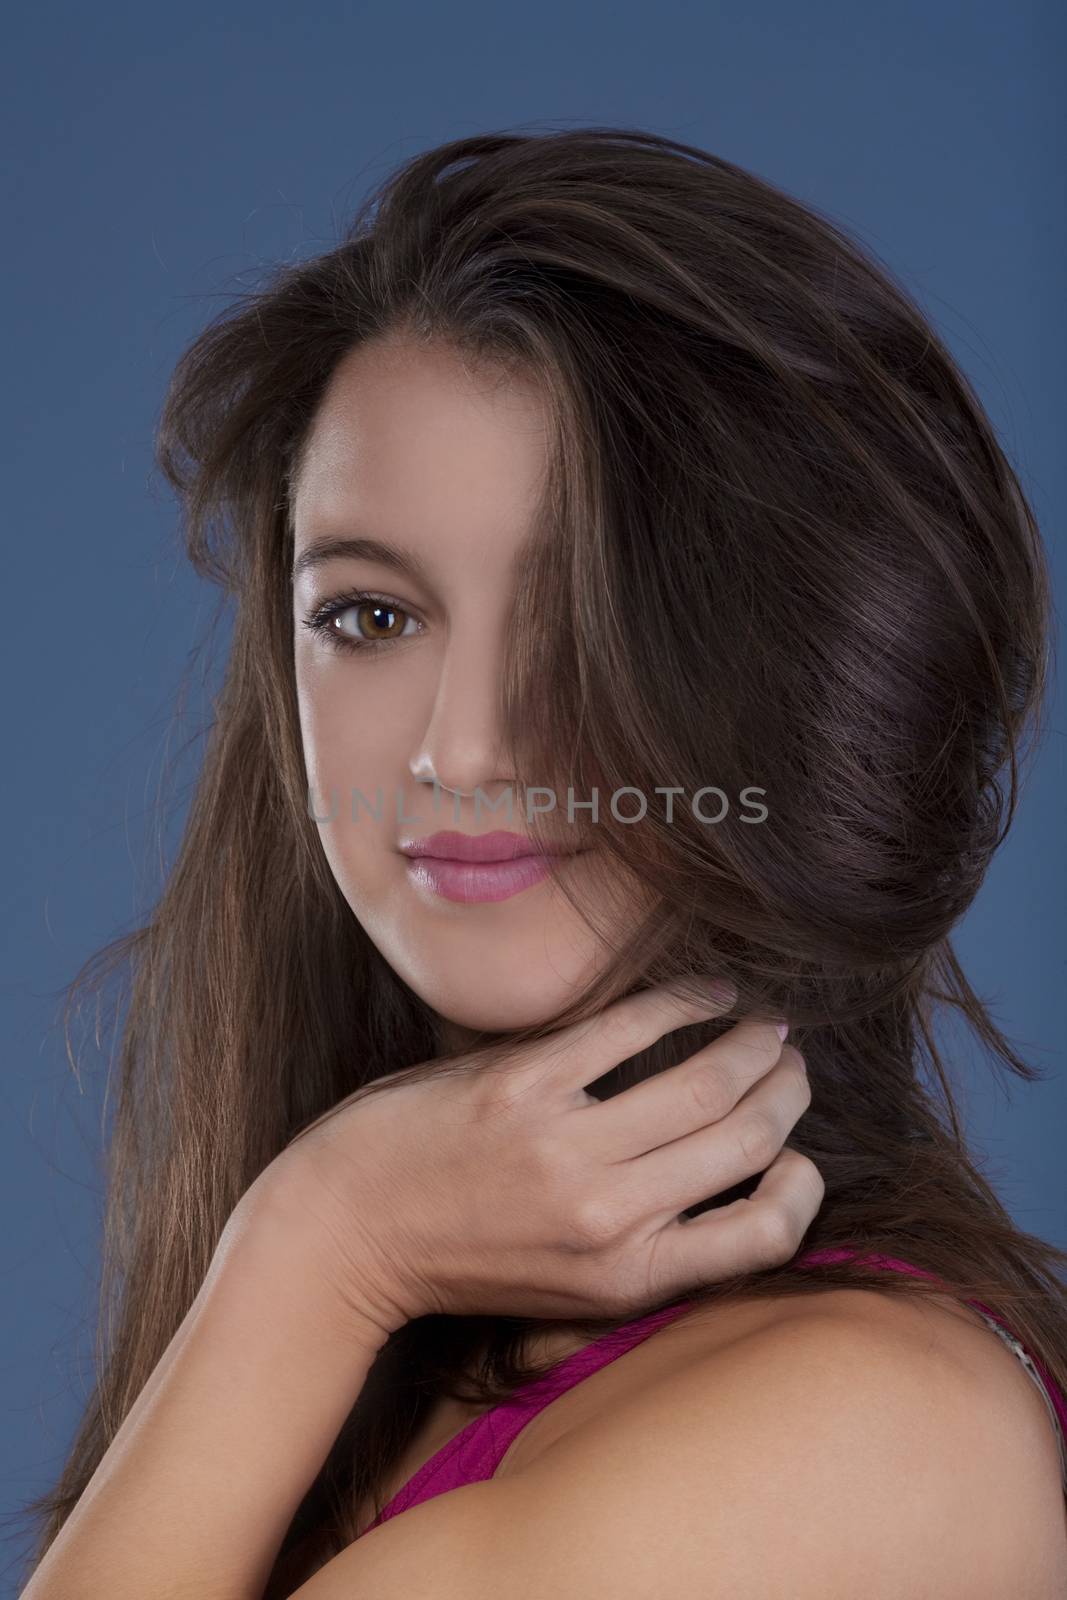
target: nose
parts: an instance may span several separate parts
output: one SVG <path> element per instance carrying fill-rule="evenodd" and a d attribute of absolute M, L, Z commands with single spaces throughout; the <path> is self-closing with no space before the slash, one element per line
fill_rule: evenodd
<path fill-rule="evenodd" d="M 501 664 L 499 653 L 484 631 L 475 637 L 476 630 L 460 638 L 453 634 L 445 650 L 426 728 L 409 762 L 409 770 L 416 782 L 436 782 L 456 794 L 472 796 L 479 787 L 490 798 L 492 784 L 511 781 L 504 764 L 500 700 Z"/>

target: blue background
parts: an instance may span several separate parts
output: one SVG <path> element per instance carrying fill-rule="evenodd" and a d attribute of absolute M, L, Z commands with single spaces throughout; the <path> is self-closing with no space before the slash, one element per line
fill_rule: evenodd
<path fill-rule="evenodd" d="M 59 1017 L 62 990 L 91 951 L 146 918 L 172 860 L 199 757 L 207 691 L 195 690 L 175 721 L 174 697 L 216 600 L 181 564 L 171 496 L 150 473 L 153 424 L 173 362 L 204 321 L 269 264 L 330 248 L 365 189 L 408 156 L 448 138 L 507 126 L 531 131 L 601 122 L 641 126 L 706 147 L 780 185 L 850 228 L 903 278 L 975 383 L 1046 531 L 1061 607 L 1065 580 L 1064 400 L 1063 6 L 1017 0 L 1009 4 L 683 3 L 396 4 L 255 5 L 41 6 L 8 16 L 2 74 L 5 361 L 3 439 L 7 620 L 3 633 L 7 779 L 3 794 L 3 1036 L 0 1270 L 0 1513 L 53 1480 L 91 1384 L 104 1056 L 89 1054 L 80 1089 L 67 1063 Z M 986 1172 L 1021 1226 L 1067 1248 L 1063 1129 L 1067 1103 L 1062 1036 L 1065 1019 L 1064 681 L 1061 667 L 1050 730 L 1012 831 L 957 942 L 971 980 L 1045 1081 L 1004 1092 L 983 1059 L 957 1049 L 962 1110 Z M 0 1589 L 13 1594 L 20 1546 L 0 1547 Z"/>

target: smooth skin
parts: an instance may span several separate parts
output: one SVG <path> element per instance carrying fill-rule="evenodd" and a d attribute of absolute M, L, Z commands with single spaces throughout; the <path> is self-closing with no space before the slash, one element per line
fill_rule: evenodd
<path fill-rule="evenodd" d="M 823 1195 L 816 1169 L 796 1151 L 779 1149 L 750 1200 L 683 1225 L 675 1215 L 707 1191 L 725 1188 L 754 1163 L 748 1142 L 760 1126 L 758 1164 L 791 1127 L 810 1096 L 798 1056 L 769 1024 L 745 1022 L 662 1077 L 600 1103 L 581 1087 L 679 1025 L 721 1013 L 724 1002 L 660 988 L 625 997 L 590 1019 L 523 1047 L 504 1071 L 388 1081 L 370 1097 L 352 1097 L 314 1124 L 262 1171 L 233 1212 L 193 1305 L 26 1591 L 22 1600 L 178 1600 L 256 1600 L 285 1533 L 390 1333 L 414 1316 L 486 1304 L 521 1313 L 624 1306 L 692 1280 L 734 1273 L 742 1261 L 784 1261 L 794 1252 Z M 703 1086 L 718 1082 L 712 1113 Z"/>
<path fill-rule="evenodd" d="M 667 1597 L 916 1597 L 944 1600 L 1063 1600 L 1067 1547 L 1056 1443 L 1039 1397 L 1011 1355 L 970 1310 L 949 1299 L 902 1304 L 870 1291 L 843 1291 L 742 1311 L 736 1338 L 696 1316 L 689 1356 L 587 1413 L 512 1474 L 442 1494 L 369 1531 L 296 1591 L 301 1600 L 399 1600 L 403 1594 L 557 1596 L 562 1600 Z M 666 990 L 646 990 L 534 1047 L 492 1087 L 477 1077 L 449 1085 L 442 1118 L 439 1082 L 423 1081 L 343 1109 L 290 1149 L 288 1210 L 308 1212 L 311 1233 L 338 1241 L 375 1191 L 376 1268 L 365 1239 L 350 1262 L 338 1245 L 323 1260 L 342 1301 L 382 1319 L 383 1332 L 425 1312 L 489 1306 L 501 1314 L 544 1315 L 587 1300 L 617 1310 L 738 1271 L 744 1260 L 789 1258 L 822 1196 L 816 1169 L 782 1143 L 800 1101 L 810 1101 L 802 1059 L 769 1025 L 744 1022 L 681 1064 L 600 1104 L 581 1086 L 700 1010 Z M 716 1192 L 771 1160 L 755 1195 L 687 1223 L 677 1218 L 713 1173 Z M 428 1167 L 411 1181 L 412 1131 L 434 1125 L 433 1139 L 420 1146 Z M 786 1181 L 806 1173 L 813 1185 L 799 1210 Z"/>
<path fill-rule="evenodd" d="M 715 1592 L 685 1575 L 715 1571 L 721 1544 L 744 1519 L 756 1536 L 730 1547 L 751 1563 L 749 1581 L 764 1596 L 773 1593 L 775 1561 L 790 1560 L 789 1595 L 875 1594 L 882 1551 L 887 1593 L 953 1592 L 945 1565 L 967 1574 L 970 1547 L 977 1583 L 961 1580 L 962 1593 L 1059 1594 L 1049 1574 L 1064 1569 L 1063 1515 L 1054 1444 L 1041 1402 L 1015 1361 L 968 1309 L 950 1303 L 900 1307 L 873 1290 L 814 1298 L 810 1335 L 799 1324 L 796 1303 L 782 1303 L 780 1327 L 760 1334 L 746 1365 L 716 1353 L 693 1367 L 691 1396 L 671 1390 L 652 1425 L 643 1391 L 544 1455 L 544 1471 L 471 1486 L 416 1508 L 361 1539 L 336 1561 L 338 1594 L 477 1594 L 484 1549 L 486 1592 L 568 1593 L 559 1571 L 574 1555 L 577 1525 L 597 1552 L 597 1584 L 583 1571 L 575 1592 L 585 1595 Z M 497 693 L 508 605 L 529 517 L 542 481 L 546 453 L 538 392 L 516 376 L 474 376 L 447 348 L 416 348 L 393 340 L 355 350 L 338 370 L 317 421 L 308 472 L 295 505 L 298 555 L 319 540 L 364 535 L 397 545 L 418 562 L 421 581 L 392 564 L 337 559 L 294 584 L 294 618 L 331 587 L 376 589 L 402 606 L 397 641 L 346 656 L 297 626 L 294 652 L 305 759 L 319 793 L 417 781 L 406 815 L 478 833 L 498 825 L 491 816 L 476 821 L 468 799 L 457 812 L 437 818 L 417 785 L 429 778 L 468 796 L 478 785 L 495 798 L 514 776 L 498 761 Z M 458 907 L 421 894 L 394 852 L 395 830 L 328 826 L 322 834 L 326 856 L 350 905 L 390 963 L 449 1023 L 448 1037 L 460 1048 L 472 1027 L 508 1028 L 552 1015 L 601 968 L 608 954 L 550 884 L 494 905 Z M 849 1515 L 880 1528 L 858 1592 L 832 1554 L 839 1546 L 836 1473 L 850 1486 Z M 707 1489 L 726 1521 L 701 1518 L 698 1529 L 677 1527 L 688 1482 L 682 1427 L 695 1426 L 696 1483 Z M 922 1436 L 929 1466 L 922 1499 L 925 1539 L 908 1523 L 914 1450 L 897 1447 Z M 849 1385 L 831 1361 L 803 1360 L 804 1340 L 844 1361 L 879 1338 L 879 1361 L 852 1360 Z M 633 1466 L 630 1484 L 601 1494 L 608 1460 Z M 554 1339 L 551 1321 L 537 1348 L 561 1357 L 577 1342 L 565 1329 Z M 635 914 L 642 892 L 619 881 L 619 919 Z M 963 1462 L 969 1515 L 951 1520 Z M 655 1552 L 655 1583 L 642 1584 L 640 1548 Z M 366 614 L 347 613 L 334 626 L 358 636 Z M 726 1430 L 718 1413 L 728 1393 L 738 1420 Z M 928 1356 L 934 1326 L 946 1354 L 938 1366 Z M 794 1518 L 798 1481 L 807 1486 L 803 1520 Z M 811 1575 L 794 1545 L 805 1528 Z M 758 1463 L 766 1492 L 752 1493 L 752 1463 Z M 999 1559 L 988 1549 L 991 1529 L 1001 1529 Z M 844 1436 L 811 1446 L 835 1425 Z M 741 1571 L 731 1569 L 732 1593 L 741 1594 Z M 568 870 L 581 874 L 589 864 L 580 855 Z"/>
<path fill-rule="evenodd" d="M 744 1020 L 686 1060 L 602 1102 L 584 1087 L 675 1028 L 723 1014 L 727 1002 L 657 987 L 621 998 L 596 1016 L 523 1048 L 506 1067 L 391 1082 L 368 1097 L 353 1096 L 300 1134 L 258 1184 L 284 1183 L 285 1205 L 306 1212 L 308 1239 L 319 1246 L 323 1273 L 341 1300 L 374 1317 L 384 1336 L 427 1313 L 555 1318 L 625 1314 L 704 1282 L 790 1259 L 818 1209 L 825 1191 L 816 1166 L 784 1141 L 812 1098 L 803 1059 L 773 1024 Z M 762 1171 L 753 1195 L 687 1220 L 682 1211 Z"/>
<path fill-rule="evenodd" d="M 1055 1444 L 1039 1398 L 1011 1355 L 981 1327 L 964 1323 L 948 1308 L 892 1305 L 869 1292 L 844 1290 L 779 1311 L 776 1322 L 694 1359 L 570 1431 L 515 1476 L 465 1485 L 409 1509 L 362 1536 L 295 1591 L 294 1600 L 492 1600 L 773 1600 L 1062 1600 L 1067 1593 L 1067 1555 Z"/>
<path fill-rule="evenodd" d="M 641 1300 L 793 1256 L 823 1197 L 818 1171 L 784 1142 L 811 1097 L 799 1055 L 769 1025 L 747 1020 L 661 1078 L 595 1103 L 584 1088 L 636 1045 L 696 1017 L 692 1001 L 649 990 L 522 1052 L 514 1074 L 397 1083 L 331 1112 L 270 1165 L 236 1207 L 200 1293 L 22 1600 L 258 1600 L 284 1533 L 352 1407 L 388 1330 L 429 1307 L 567 1318 L 579 1310 L 612 1315 Z M 571 1425 L 504 1477 L 464 1487 L 416 1507 L 360 1538 L 296 1591 L 302 1600 L 451 1600 L 552 1594 L 563 1600 L 936 1597 L 940 1600 L 1064 1600 L 1067 1555 L 1053 1435 L 1039 1397 L 1007 1349 L 963 1307 L 897 1303 L 874 1291 L 842 1291 L 768 1305 L 764 1322 L 730 1338 L 730 1320 L 692 1318 L 690 1357 L 657 1367 L 630 1351 L 617 1365 L 646 1378 L 627 1390 L 598 1373 L 575 1393 L 613 1393 L 614 1404 L 570 1408 Z M 367 537 L 404 547 L 406 568 L 350 555 L 302 568 L 294 583 L 294 658 L 308 781 L 320 795 L 403 783 L 424 826 L 491 832 L 500 817 L 435 816 L 419 783 L 433 778 L 464 795 L 506 784 L 495 708 L 509 597 L 545 461 L 538 396 L 516 378 L 475 379 L 454 356 L 391 344 L 363 347 L 343 362 L 320 415 L 296 510 L 297 562 L 325 539 Z M 411 879 L 390 810 L 380 824 L 323 823 L 323 848 L 345 898 L 391 966 L 440 1014 L 457 1051 L 474 1031 L 552 1019 L 610 958 L 550 882 L 490 905 L 439 901 Z M 355 586 L 385 593 L 405 615 L 398 639 L 347 655 L 301 624 L 326 596 Z M 679 1212 L 759 1171 L 765 1174 L 753 1197 L 681 1224 Z M 640 893 L 620 877 L 617 915 L 637 915 Z M 680 1349 L 677 1323 L 647 1340 L 650 1350 Z M 508 1202 L 508 1179 L 531 1203 Z M 360 626 L 351 609 L 335 626 Z"/>
<path fill-rule="evenodd" d="M 457 904 L 426 890 L 414 877 L 398 847 L 403 837 L 448 829 L 479 835 L 503 828 L 526 834 L 525 801 L 502 754 L 498 703 L 511 599 L 546 467 L 546 427 L 538 393 L 520 379 L 481 369 L 474 373 L 447 349 L 416 349 L 391 338 L 358 347 L 341 362 L 317 412 L 305 474 L 294 499 L 294 666 L 306 775 L 324 852 L 346 902 L 392 968 L 447 1022 L 447 1042 L 461 1049 L 478 1029 L 511 1029 L 552 1018 L 603 969 L 610 954 L 555 885 L 547 881 L 499 903 Z M 355 605 L 335 617 L 326 633 L 307 624 L 321 606 L 353 590 L 374 592 L 393 603 L 393 636 Z M 611 918 L 621 928 L 648 905 L 647 890 L 617 874 Z M 344 556 L 306 565 L 328 542 L 372 539 L 398 553 L 391 559 Z M 579 892 L 588 882 L 590 858 L 578 854 L 561 871 Z M 572 837 L 564 794 L 557 809 L 560 833 Z M 512 817 L 488 809 L 511 794 Z M 355 650 L 340 649 L 328 635 L 361 641 Z M 381 819 L 368 809 L 382 789 Z M 475 791 L 486 797 L 476 816 Z"/>
<path fill-rule="evenodd" d="M 709 1279 L 743 1259 L 791 1255 L 816 1206 L 811 1164 L 783 1148 L 752 1198 L 685 1224 L 665 1214 L 694 1200 L 693 1150 L 702 1145 L 713 1189 L 728 1177 L 753 1128 L 749 1100 L 775 1074 L 799 1088 L 798 1056 L 765 1024 L 743 1023 L 653 1083 L 636 1085 L 607 1102 L 582 1103 L 581 1081 L 629 1046 L 695 1017 L 693 1001 L 651 989 L 526 1050 L 499 1078 L 491 1111 L 477 1075 L 451 1081 L 394 1082 L 367 1100 L 347 1102 L 270 1165 L 237 1205 L 199 1296 L 22 1600 L 257 1599 L 281 1539 L 392 1327 L 442 1301 L 460 1308 L 492 1291 L 501 1305 L 623 1303 L 656 1271 L 663 1292 L 696 1270 Z M 304 1600 L 398 1600 L 415 1592 L 447 1600 L 506 1592 L 608 1600 L 608 1596 L 891 1595 L 1051 1600 L 1063 1569 L 1052 1440 L 1037 1397 L 1007 1351 L 975 1327 L 948 1326 L 955 1312 L 881 1304 L 876 1294 L 836 1292 L 829 1307 L 803 1301 L 732 1341 L 711 1334 L 707 1351 L 589 1415 L 512 1477 L 459 1488 L 366 1533 L 295 1591 Z M 511 1164 L 533 1183 L 527 1228 L 497 1210 Z M 726 1080 L 726 1114 L 711 1117 L 695 1084 Z M 541 1121 L 551 1125 L 552 1162 L 537 1176 Z M 487 1197 L 472 1240 L 463 1233 L 479 1184 Z M 570 1173 L 572 1209 L 554 1196 L 559 1174 Z M 353 1218 L 375 1215 L 375 1251 Z M 452 1246 L 432 1262 L 425 1255 L 435 1239 Z M 646 1094 L 670 1085 L 678 1103 Z M 430 1111 L 453 1113 L 436 1129 Z M 792 1119 L 777 1105 L 778 1130 Z"/>

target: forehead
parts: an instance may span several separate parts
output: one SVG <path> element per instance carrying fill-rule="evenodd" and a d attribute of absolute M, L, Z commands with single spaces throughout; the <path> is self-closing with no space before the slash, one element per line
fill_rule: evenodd
<path fill-rule="evenodd" d="M 314 533 L 334 531 L 347 519 L 397 522 L 396 533 L 409 521 L 446 520 L 451 516 L 513 520 L 530 514 L 543 487 L 548 437 L 543 397 L 530 376 L 497 365 L 473 364 L 448 346 L 377 340 L 349 352 L 335 370 L 312 424 L 293 506 L 297 543 Z"/>

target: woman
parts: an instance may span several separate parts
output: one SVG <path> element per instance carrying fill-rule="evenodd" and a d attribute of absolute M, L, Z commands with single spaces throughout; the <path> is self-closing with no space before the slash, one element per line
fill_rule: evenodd
<path fill-rule="evenodd" d="M 463 138 L 412 160 L 373 197 L 336 250 L 286 271 L 204 331 L 178 365 L 162 418 L 158 458 L 186 508 L 190 559 L 237 601 L 228 673 L 179 860 L 151 924 L 113 950 L 136 961 L 112 1151 L 104 1292 L 121 1277 L 118 1319 L 94 1397 L 44 1522 L 28 1600 L 194 1592 L 215 1596 L 708 1595 L 1041 1597 L 1065 1593 L 1066 1256 L 1016 1227 L 968 1157 L 932 1026 L 937 1005 L 954 1007 L 1012 1072 L 1032 1078 L 966 982 L 949 940 L 1014 812 L 1020 754 L 1041 713 L 1049 610 L 1043 551 L 1030 509 L 971 388 L 907 296 L 831 224 L 752 175 L 695 148 L 636 130 Z"/>

